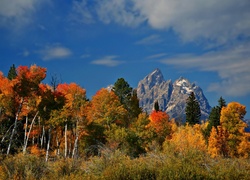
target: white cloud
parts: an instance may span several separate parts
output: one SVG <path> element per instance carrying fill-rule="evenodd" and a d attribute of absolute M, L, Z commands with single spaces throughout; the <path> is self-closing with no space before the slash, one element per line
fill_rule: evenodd
<path fill-rule="evenodd" d="M 1 0 L 0 9 L 0 26 L 9 27 L 9 26 L 14 27 L 12 26 L 19 27 L 20 27 L 29 23 L 32 21 L 33 16 L 32 16 L 40 6 L 46 2 L 49 2 L 49 0 L 10 0 Z"/>
<path fill-rule="evenodd" d="M 59 59 L 63 59 L 68 57 L 72 55 L 72 54 L 71 50 L 67 48 L 60 45 L 51 45 L 53 46 L 49 45 L 51 46 L 47 46 L 43 49 L 39 51 L 39 54 L 41 54 L 43 60 L 47 61 L 50 60 Z"/>
<path fill-rule="evenodd" d="M 208 40 L 211 43 L 221 45 L 236 39 L 240 36 L 246 37 L 250 36 L 250 0 L 239 0 L 241 1 L 233 0 L 188 0 L 142 0 L 104 0 L 100 1 L 96 0 L 82 0 L 81 8 L 84 10 L 83 19 L 87 15 L 92 17 L 97 16 L 95 17 L 105 23 L 109 23 L 113 22 L 119 24 L 134 27 L 146 22 L 152 29 L 167 30 L 171 29 L 176 33 L 177 33 L 184 42 Z M 91 11 L 87 11 L 88 6 L 92 7 Z"/>
<path fill-rule="evenodd" d="M 22 54 L 24 57 L 28 57 L 30 54 L 31 53 L 27 50 L 24 50 Z"/>
<path fill-rule="evenodd" d="M 97 9 L 96 9 L 98 16 L 100 20 L 106 23 L 110 23 L 113 22 L 124 25 L 134 27 L 138 25 L 144 21 L 145 20 L 139 13 L 135 7 L 134 3 L 133 1 L 125 0 L 107 0 L 105 1 L 97 1 Z"/>
<path fill-rule="evenodd" d="M 157 59 L 162 58 L 168 54 L 165 53 L 158 53 L 160 54 L 155 54 L 147 57 L 147 59 Z"/>
<path fill-rule="evenodd" d="M 95 20 L 99 20 L 107 24 L 111 23 L 115 23 L 120 24 L 126 26 L 135 27 L 137 26 L 145 20 L 142 16 L 140 16 L 139 12 L 136 8 L 135 10 L 134 2 L 130 0 L 105 0 L 101 1 L 97 0 L 84 0 L 80 1 L 75 1 L 73 5 L 73 15 L 77 15 L 78 21 L 81 21 L 86 23 L 90 22 L 94 22 Z"/>
<path fill-rule="evenodd" d="M 151 35 L 140 40 L 136 42 L 136 44 L 143 45 L 149 45 L 161 43 L 163 40 L 159 35 L 153 34 L 155 35 Z"/>
<path fill-rule="evenodd" d="M 249 48 L 250 50 L 250 44 L 246 43 L 229 48 L 222 51 L 217 52 L 217 51 L 207 53 L 199 56 L 190 54 L 178 56 L 171 58 L 161 60 L 161 62 L 169 65 L 173 65 L 177 68 L 181 68 L 190 69 L 198 71 L 202 71 L 217 72 L 219 75 L 222 81 L 211 84 L 208 90 L 222 93 L 226 95 L 233 96 L 242 96 L 250 94 L 250 53 Z"/>
<path fill-rule="evenodd" d="M 91 57 L 91 55 L 89 54 L 84 54 L 80 56 L 80 58 L 85 59 Z"/>
<path fill-rule="evenodd" d="M 114 67 L 119 65 L 123 63 L 124 63 L 124 61 L 116 60 L 115 59 L 119 56 L 107 56 L 103 57 L 103 58 L 92 61 L 91 64 L 100 65 L 111 67 Z"/>
<path fill-rule="evenodd" d="M 91 9 L 87 6 L 87 1 L 85 0 L 81 1 L 73 1 L 73 5 L 72 12 L 70 15 L 70 19 L 71 19 L 78 22 L 86 24 L 90 24 L 95 22 L 94 18 L 92 13 L 93 13 Z"/>
<path fill-rule="evenodd" d="M 250 36 L 250 0 L 243 0 L 239 1 L 233 0 L 223 0 L 219 1 L 215 0 L 188 0 L 190 1 L 182 0 L 158 0 L 157 2 L 154 0 L 134 0 L 136 6 L 140 11 L 141 15 L 146 17 L 148 22 L 151 27 L 158 29 L 167 29 L 171 28 L 181 36 L 184 41 L 188 41 L 199 40 L 203 38 L 220 43 L 224 43 L 228 41 L 228 39 L 234 39 L 241 35 Z"/>

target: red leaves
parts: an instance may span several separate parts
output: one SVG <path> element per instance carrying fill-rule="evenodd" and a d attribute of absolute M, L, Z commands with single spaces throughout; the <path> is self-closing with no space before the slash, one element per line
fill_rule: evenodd
<path fill-rule="evenodd" d="M 155 128 L 156 132 L 159 133 L 163 131 L 166 126 L 168 126 L 169 122 L 169 116 L 166 112 L 160 111 L 153 111 L 150 115 L 149 120 L 150 118 L 150 123 L 149 125 Z"/>
<path fill-rule="evenodd" d="M 29 68 L 26 66 L 19 66 L 17 69 L 17 76 L 14 80 L 13 78 L 14 86 L 14 91 L 21 97 L 27 97 L 31 95 L 31 93 L 38 91 L 38 87 L 41 82 L 46 76 L 46 68 L 44 68 L 34 65 L 33 65 Z"/>
<path fill-rule="evenodd" d="M 29 80 L 37 84 L 39 84 L 46 76 L 46 68 L 44 68 L 34 65 L 32 65 L 29 69 L 28 66 L 19 66 L 17 69 L 17 76 L 16 78 L 20 80 L 24 78 Z"/>

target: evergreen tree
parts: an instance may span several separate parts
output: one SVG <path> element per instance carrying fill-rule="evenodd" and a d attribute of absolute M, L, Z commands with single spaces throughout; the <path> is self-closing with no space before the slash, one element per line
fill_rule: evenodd
<path fill-rule="evenodd" d="M 220 110 L 219 106 L 215 106 L 217 107 L 213 107 L 209 116 L 209 125 L 207 126 L 210 126 L 210 131 L 212 127 L 216 127 L 215 128 L 219 125 L 220 125 L 220 114 L 221 108 Z"/>
<path fill-rule="evenodd" d="M 139 104 L 139 100 L 137 96 L 137 91 L 135 88 L 132 92 L 132 95 L 129 101 L 129 106 L 128 106 L 129 108 L 127 109 L 132 118 L 137 118 L 140 113 L 142 113 L 142 108 L 140 108 Z"/>
<path fill-rule="evenodd" d="M 136 90 L 133 90 L 133 89 L 128 83 L 124 78 L 118 78 L 118 79 L 115 83 L 113 89 L 112 89 L 114 92 L 118 97 L 121 103 L 128 112 L 128 116 L 127 127 L 135 118 L 139 117 L 138 116 L 142 111 L 142 110 L 139 106 L 139 99 L 138 99 Z"/>
<path fill-rule="evenodd" d="M 204 132 L 205 139 L 208 140 L 208 139 L 210 135 L 210 133 L 212 129 L 212 127 L 215 127 L 216 130 L 218 125 L 219 127 L 220 123 L 220 119 L 222 107 L 225 107 L 226 106 L 226 102 L 221 96 L 220 99 L 218 101 L 218 105 L 212 108 L 211 112 L 208 119 L 209 119 L 208 125 L 205 131 Z"/>
<path fill-rule="evenodd" d="M 15 65 L 14 64 L 10 67 L 7 78 L 10 80 L 14 79 L 15 77 L 16 79 L 17 74 Z"/>
<path fill-rule="evenodd" d="M 160 109 L 159 108 L 159 104 L 157 100 L 154 104 L 154 109 L 155 111 L 159 111 Z"/>
<path fill-rule="evenodd" d="M 226 102 L 221 96 L 220 99 L 218 101 L 218 106 L 221 112 L 222 107 L 226 107 Z"/>
<path fill-rule="evenodd" d="M 212 108 L 212 110 L 209 116 L 209 126 L 211 127 L 209 127 L 211 131 L 212 126 L 216 127 L 215 128 L 219 125 L 220 125 L 220 116 L 222 108 L 223 107 L 227 106 L 226 105 L 226 101 L 221 97 L 220 98 L 218 101 L 218 106 Z"/>
<path fill-rule="evenodd" d="M 198 124 L 200 121 L 201 113 L 199 104 L 195 97 L 194 93 L 192 91 L 188 98 L 186 104 L 186 110 L 185 108 L 186 116 L 186 122 L 190 124 L 191 125 Z"/>
<path fill-rule="evenodd" d="M 113 90 L 118 97 L 121 103 L 125 105 L 126 106 L 128 102 L 128 101 L 131 97 L 132 93 L 132 89 L 133 90 L 128 83 L 124 78 L 118 78 L 118 79 L 115 83 L 113 89 Z"/>

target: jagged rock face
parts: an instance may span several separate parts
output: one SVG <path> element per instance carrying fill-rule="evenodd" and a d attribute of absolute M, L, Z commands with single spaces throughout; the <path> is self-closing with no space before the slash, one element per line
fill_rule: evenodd
<path fill-rule="evenodd" d="M 173 83 L 169 80 L 165 81 L 163 76 L 160 70 L 158 68 L 138 83 L 137 91 L 137 95 L 140 101 L 140 105 L 143 109 L 145 111 L 149 113 L 153 110 L 154 102 L 158 101 L 161 110 L 165 111 L 169 114 L 171 118 L 175 118 L 177 122 L 183 123 L 185 120 L 185 115 L 186 101 L 192 91 L 193 91 L 200 105 L 201 112 L 202 116 L 201 119 L 207 119 L 211 108 L 206 98 L 203 93 L 202 89 L 194 84 L 189 82 L 186 78 L 181 77 Z"/>
<path fill-rule="evenodd" d="M 137 95 L 140 101 L 140 105 L 143 109 L 145 111 L 149 113 L 153 109 L 154 103 L 154 102 L 158 101 L 160 108 L 160 109 L 164 110 L 165 109 L 170 98 L 170 97 L 172 90 L 172 84 L 171 80 L 167 81 L 165 81 L 163 76 L 160 70 L 158 68 L 139 82 L 137 89 Z"/>

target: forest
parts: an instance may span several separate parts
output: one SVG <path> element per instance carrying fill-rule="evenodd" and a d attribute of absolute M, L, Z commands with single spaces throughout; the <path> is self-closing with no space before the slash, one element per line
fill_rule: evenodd
<path fill-rule="evenodd" d="M 246 113 L 246 107 L 238 102 L 227 102 L 221 97 L 218 101 L 218 105 L 212 108 L 208 120 L 200 120 L 200 108 L 192 92 L 187 100 L 186 117 L 186 124 L 177 124 L 174 119 L 170 119 L 169 115 L 159 109 L 158 101 L 154 105 L 154 110 L 148 114 L 141 110 L 136 92 L 124 78 L 118 78 L 111 90 L 102 87 L 90 100 L 86 96 L 86 90 L 74 82 L 68 84 L 59 82 L 58 77 L 52 77 L 50 84 L 43 84 L 47 72 L 46 68 L 35 65 L 17 67 L 13 65 L 6 76 L 0 71 L 0 179 L 142 179 L 250 179 L 250 134 L 244 130 L 248 126 L 243 120 Z"/>

